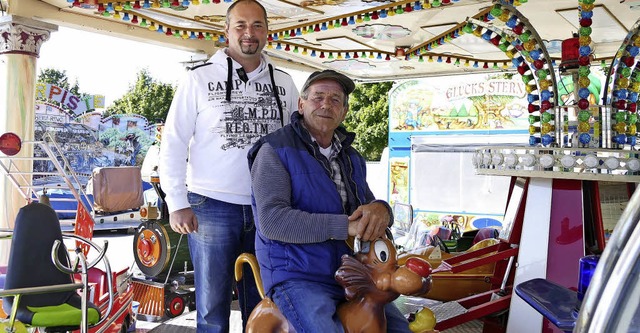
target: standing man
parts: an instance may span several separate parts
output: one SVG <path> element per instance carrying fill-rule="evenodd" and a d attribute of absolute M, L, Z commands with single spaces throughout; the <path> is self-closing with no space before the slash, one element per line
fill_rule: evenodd
<path fill-rule="evenodd" d="M 233 267 L 236 257 L 243 252 L 254 253 L 255 228 L 251 209 L 250 176 L 246 161 L 247 151 L 259 138 L 281 127 L 288 122 L 291 113 L 296 107 L 298 93 L 291 77 L 286 73 L 274 68 L 269 59 L 261 53 L 266 43 L 268 30 L 266 9 L 255 0 L 237 0 L 229 8 L 226 15 L 225 32 L 229 47 L 220 50 L 206 63 L 191 69 L 178 87 L 169 112 L 163 133 L 160 153 L 159 174 L 169 210 L 171 228 L 181 234 L 188 234 L 189 250 L 194 267 L 197 316 L 197 332 L 228 332 L 232 295 Z M 249 268 L 244 273 L 247 277 L 238 284 L 239 300 L 244 323 L 260 299 Z"/>
<path fill-rule="evenodd" d="M 251 150 L 249 155 L 257 230 L 256 254 L 260 267 L 264 288 L 283 314 L 298 332 L 342 332 L 342 325 L 336 313 L 337 305 L 345 300 L 345 290 L 335 281 L 334 274 L 341 264 L 341 256 L 352 252 L 346 242 L 348 236 L 357 236 L 366 241 L 372 241 L 385 234 L 385 229 L 393 223 L 391 209 L 386 202 L 375 199 L 366 181 L 366 164 L 362 156 L 351 146 L 356 135 L 339 126 L 348 112 L 348 96 L 356 86 L 348 77 L 331 70 L 313 73 L 304 84 L 298 104 L 298 112 L 294 112 L 289 125 L 264 137 Z M 410 332 L 408 322 L 392 303 L 385 307 L 388 332 Z"/>

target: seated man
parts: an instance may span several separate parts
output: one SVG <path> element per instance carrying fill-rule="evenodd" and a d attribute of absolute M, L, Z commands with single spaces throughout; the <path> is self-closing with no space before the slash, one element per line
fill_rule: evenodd
<path fill-rule="evenodd" d="M 356 135 L 339 126 L 348 112 L 348 96 L 355 88 L 353 81 L 343 75 L 331 70 L 313 73 L 304 84 L 298 103 L 299 111 L 292 114 L 291 124 L 262 138 L 249 153 L 257 231 L 256 254 L 260 266 L 264 289 L 298 332 L 343 332 L 342 325 L 336 314 L 337 305 L 345 300 L 344 289 L 335 281 L 334 274 L 341 263 L 341 256 L 352 252 L 347 243 L 348 236 L 360 237 L 365 242 L 384 236 L 386 228 L 393 223 L 390 205 L 383 201 L 376 200 L 366 181 L 366 161 L 351 145 Z M 407 321 L 393 304 L 388 304 L 385 309 L 388 332 L 410 332 Z"/>

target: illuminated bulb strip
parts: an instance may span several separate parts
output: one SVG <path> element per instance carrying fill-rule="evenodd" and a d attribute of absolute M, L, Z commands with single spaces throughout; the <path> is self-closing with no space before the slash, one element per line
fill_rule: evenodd
<path fill-rule="evenodd" d="M 588 97 L 589 99 L 590 92 L 588 88 L 591 83 L 588 77 L 590 70 L 590 58 L 591 50 L 590 46 L 591 40 L 590 36 L 592 31 L 591 26 L 592 25 L 593 5 L 594 0 L 579 0 L 580 19 L 579 38 L 579 56 L 578 80 L 577 84 L 578 88 L 578 124 L 577 128 L 578 132 L 578 142 L 581 147 L 588 147 L 592 140 L 590 133 L 593 129 L 589 122 L 591 115 Z"/>
<path fill-rule="evenodd" d="M 640 182 L 640 152 L 625 150 L 607 150 L 572 148 L 538 147 L 492 147 L 478 148 L 472 158 L 476 173 L 486 175 L 501 175 L 551 178 L 605 180 L 609 181 Z"/>

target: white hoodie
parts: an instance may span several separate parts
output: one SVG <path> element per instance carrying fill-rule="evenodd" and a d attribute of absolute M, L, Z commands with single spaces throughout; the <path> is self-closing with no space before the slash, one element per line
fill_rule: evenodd
<path fill-rule="evenodd" d="M 190 207 L 187 197 L 187 190 L 224 202 L 247 205 L 251 204 L 250 174 L 248 167 L 247 152 L 259 138 L 289 123 L 291 113 L 297 109 L 299 93 L 290 75 L 273 67 L 273 74 L 282 108 L 282 119 L 273 90 L 268 57 L 263 54 L 261 64 L 254 72 L 248 74 L 249 79 L 246 83 L 241 80 L 237 70 L 242 65 L 232 60 L 230 102 L 227 102 L 228 60 L 225 50 L 220 50 L 205 64 L 196 67 L 189 71 L 178 86 L 168 114 L 161 141 L 159 171 L 161 186 L 166 195 L 169 212 Z"/>

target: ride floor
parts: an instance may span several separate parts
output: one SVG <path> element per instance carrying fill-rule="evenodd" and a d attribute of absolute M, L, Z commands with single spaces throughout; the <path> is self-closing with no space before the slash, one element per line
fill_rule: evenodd
<path fill-rule="evenodd" d="M 172 319 L 166 321 L 162 323 L 155 323 L 142 321 L 138 321 L 136 328 L 136 333 L 194 333 L 196 330 L 196 311 L 191 311 Z M 440 332 L 443 333 L 481 333 L 483 329 L 483 323 L 479 321 L 475 320 Z M 232 310 L 230 318 L 230 328 L 229 333 L 242 333 L 242 325 L 240 313 L 238 310 Z"/>

